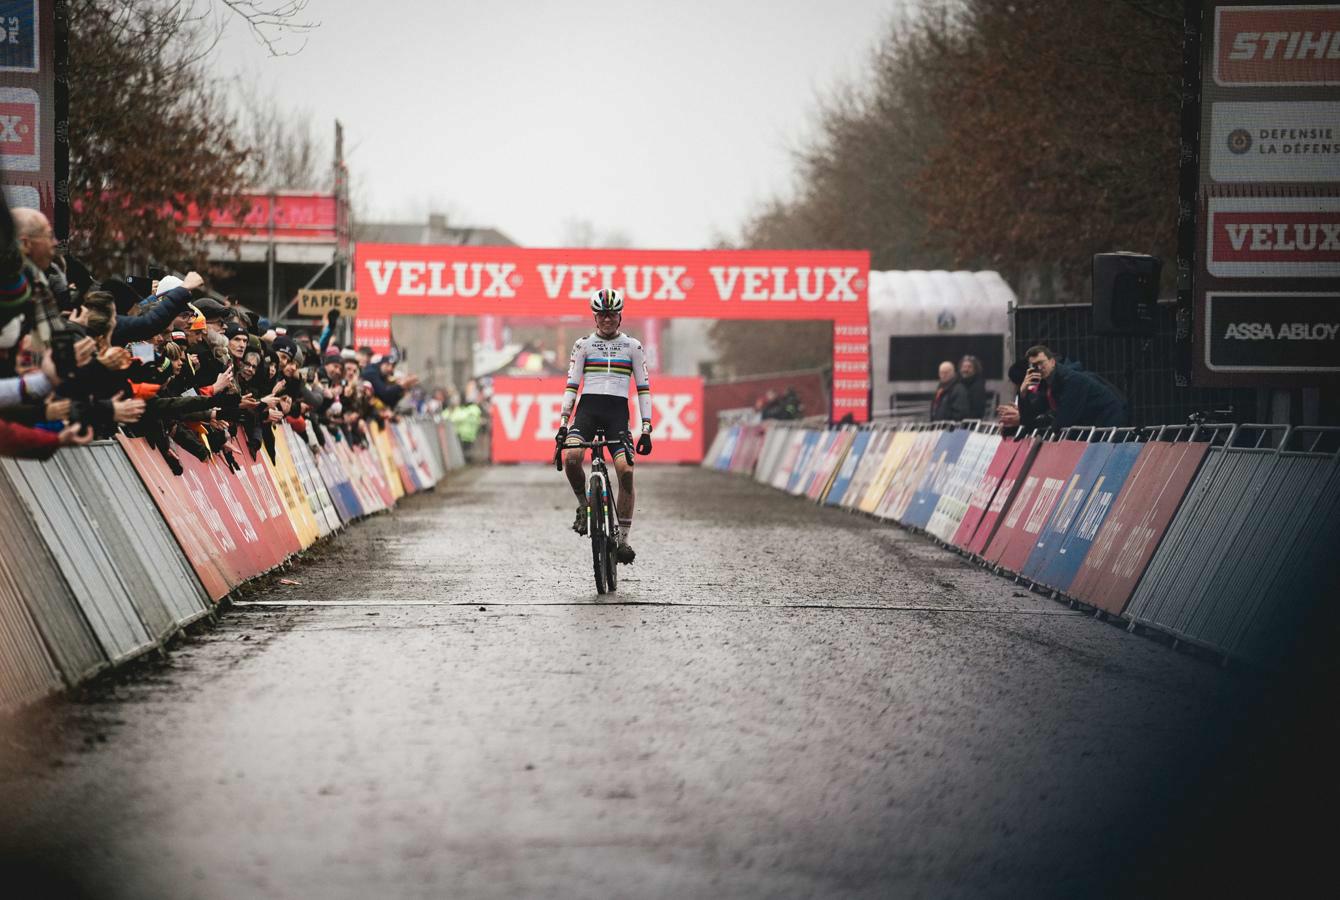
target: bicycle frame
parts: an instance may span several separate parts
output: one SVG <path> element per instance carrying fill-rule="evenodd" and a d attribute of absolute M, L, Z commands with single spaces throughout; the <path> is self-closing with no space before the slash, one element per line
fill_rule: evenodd
<path fill-rule="evenodd" d="M 619 523 L 614 494 L 604 455 L 605 447 L 628 449 L 628 441 L 623 438 L 613 441 L 605 439 L 598 431 L 593 440 L 556 446 L 554 460 L 557 469 L 563 470 L 563 451 L 575 449 L 592 450 L 592 474 L 587 482 L 587 531 L 592 543 L 593 570 L 598 594 L 617 589 L 617 546 Z"/>

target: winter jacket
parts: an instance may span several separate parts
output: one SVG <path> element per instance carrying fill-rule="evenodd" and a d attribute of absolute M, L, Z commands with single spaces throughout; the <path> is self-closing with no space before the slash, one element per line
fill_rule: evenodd
<path fill-rule="evenodd" d="M 930 421 L 958 421 L 969 418 L 969 404 L 967 392 L 960 380 L 956 378 L 947 384 L 939 385 L 932 400 L 930 412 Z"/>
<path fill-rule="evenodd" d="M 60 440 L 58 434 L 54 432 L 15 424 L 0 420 L 0 456 L 29 459 L 45 460 L 50 458 L 60 446 Z"/>
<path fill-rule="evenodd" d="M 156 303 L 146 309 L 139 315 L 118 316 L 110 339 L 111 345 L 120 346 L 136 341 L 146 340 L 166 330 L 175 318 L 186 309 L 191 297 L 190 291 L 184 287 L 178 287 L 170 290 L 161 295 Z"/>
<path fill-rule="evenodd" d="M 1040 384 L 1031 402 L 1020 404 L 1021 422 L 1026 428 L 1036 425 L 1041 417 L 1050 416 L 1052 428 L 1064 428 L 1076 426 L 1119 427 L 1126 424 L 1125 401 L 1112 387 L 1095 375 L 1084 371 L 1077 363 L 1058 363 L 1051 377 Z"/>

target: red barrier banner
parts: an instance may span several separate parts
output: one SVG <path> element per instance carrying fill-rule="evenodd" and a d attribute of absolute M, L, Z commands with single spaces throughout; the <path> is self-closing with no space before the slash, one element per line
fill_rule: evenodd
<path fill-rule="evenodd" d="M 234 435 L 230 440 L 235 458 L 241 466 L 241 471 L 235 474 L 235 483 L 249 503 L 249 514 L 251 521 L 256 522 L 270 555 L 260 554 L 260 560 L 267 570 L 302 549 L 302 543 L 280 497 L 281 488 L 269 459 L 263 449 L 256 459 L 251 458 L 243 443 Z"/>
<path fill-rule="evenodd" d="M 518 378 L 501 377 L 493 379 L 491 447 L 493 463 L 529 462 L 551 462 L 554 450 L 554 435 L 559 426 L 565 378 Z M 653 455 L 638 458 L 636 463 L 650 462 L 665 463 L 700 462 L 703 456 L 702 435 L 702 379 L 694 377 L 659 377 L 652 380 Z M 630 400 L 630 429 L 637 435 L 640 418 L 636 401 Z"/>
<path fill-rule="evenodd" d="M 242 581 L 270 570 L 298 548 L 297 536 L 282 509 L 276 510 L 262 497 L 275 496 L 274 484 L 265 460 L 251 460 L 244 449 L 233 450 L 244 471 L 235 474 L 219 458 L 204 463 L 185 453 L 180 456 L 184 474 L 174 477 L 159 453 L 142 440 L 117 437 L 210 595 L 217 600 Z"/>
<path fill-rule="evenodd" d="M 211 599 L 217 602 L 247 577 L 228 555 L 227 543 L 231 538 L 215 510 L 199 507 L 182 482 L 168 470 L 160 455 L 142 438 L 129 438 L 118 434 L 118 440 Z M 212 532 L 216 522 L 219 532 Z"/>
<path fill-rule="evenodd" d="M 1023 447 L 1028 446 L 1026 442 L 1006 439 L 1001 442 L 981 479 L 974 488 L 967 510 L 951 541 L 954 545 L 965 549 L 969 547 L 975 532 L 995 497 L 1017 452 Z"/>
<path fill-rule="evenodd" d="M 982 556 L 996 533 L 1002 516 L 1011 505 L 1023 484 L 1041 443 L 1038 439 L 1029 438 L 1023 441 L 1009 441 L 1016 446 L 1015 453 L 1008 464 L 992 497 L 985 507 L 979 522 L 966 547 L 973 554 Z"/>
<path fill-rule="evenodd" d="M 1029 558 L 1039 533 L 1072 480 L 1074 470 L 1088 445 L 1083 441 L 1043 442 L 1015 497 L 1004 511 L 999 526 L 986 551 L 985 558 L 1011 572 L 1018 572 Z"/>
<path fill-rule="evenodd" d="M 1078 600 L 1117 615 L 1122 614 L 1208 452 L 1209 444 L 1152 442 L 1144 448 L 1067 593 Z"/>

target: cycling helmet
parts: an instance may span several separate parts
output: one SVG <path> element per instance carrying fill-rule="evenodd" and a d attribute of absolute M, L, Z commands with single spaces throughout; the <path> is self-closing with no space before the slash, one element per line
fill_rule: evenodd
<path fill-rule="evenodd" d="M 623 296 L 619 290 L 611 288 L 602 288 L 592 293 L 590 300 L 590 307 L 594 313 L 606 312 L 611 313 L 621 313 L 624 305 Z"/>

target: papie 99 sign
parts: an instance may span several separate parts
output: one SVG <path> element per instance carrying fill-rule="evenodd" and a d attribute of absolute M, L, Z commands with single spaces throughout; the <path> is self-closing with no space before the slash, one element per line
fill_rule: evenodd
<path fill-rule="evenodd" d="M 493 380 L 491 454 L 493 463 L 551 462 L 554 450 L 554 435 L 559 425 L 566 378 L 548 378 L 500 377 Z M 638 457 L 636 462 L 696 463 L 702 460 L 702 379 L 695 377 L 654 377 L 652 382 L 653 453 L 647 457 Z M 635 399 L 630 402 L 630 428 L 636 435 L 640 416 Z"/>

